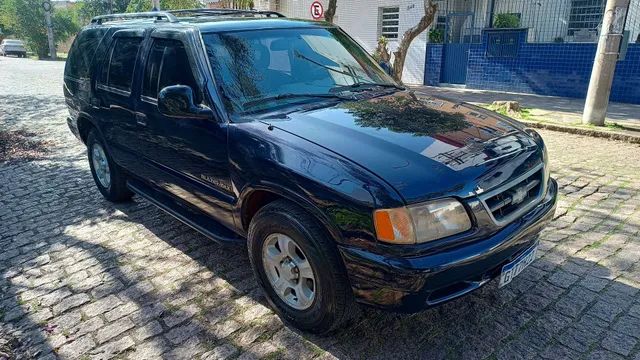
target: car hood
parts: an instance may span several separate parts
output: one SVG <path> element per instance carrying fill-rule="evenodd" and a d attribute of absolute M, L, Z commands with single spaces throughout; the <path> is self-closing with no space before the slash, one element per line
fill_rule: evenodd
<path fill-rule="evenodd" d="M 364 167 L 392 185 L 408 204 L 446 196 L 470 197 L 490 189 L 531 169 L 542 161 L 542 143 L 524 130 L 522 126 L 495 113 L 467 104 L 441 98 L 417 95 L 411 92 L 400 92 L 376 98 L 342 103 L 336 106 L 288 114 L 285 118 L 263 120 L 272 126 L 322 146 Z"/>

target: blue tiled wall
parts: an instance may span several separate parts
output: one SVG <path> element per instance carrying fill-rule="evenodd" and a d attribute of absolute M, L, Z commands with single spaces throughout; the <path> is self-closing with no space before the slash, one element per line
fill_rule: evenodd
<path fill-rule="evenodd" d="M 426 85 L 437 86 L 440 81 L 442 61 L 443 48 L 443 44 L 427 44 L 426 55 L 426 64 L 425 77 L 424 82 Z"/>
<path fill-rule="evenodd" d="M 597 44 L 565 43 L 521 43 L 516 58 L 492 58 L 486 56 L 486 35 L 482 44 L 472 44 L 470 48 L 466 84 L 468 88 L 518 92 L 567 97 L 584 98 L 587 91 Z M 629 44 L 625 61 L 618 61 L 610 100 L 614 101 L 640 104 L 640 44 Z M 443 46 L 428 44 L 427 49 L 427 61 L 425 75 L 425 84 L 436 86 L 440 79 L 440 69 L 442 60 Z"/>

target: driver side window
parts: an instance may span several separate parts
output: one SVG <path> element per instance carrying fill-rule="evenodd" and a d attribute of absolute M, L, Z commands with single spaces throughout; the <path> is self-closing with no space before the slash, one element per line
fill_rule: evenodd
<path fill-rule="evenodd" d="M 156 100 L 158 96 L 158 92 L 167 86 L 178 85 L 185 85 L 192 88 L 196 104 L 201 103 L 200 93 L 198 89 L 197 83 L 193 74 L 186 51 L 181 41 L 162 39 L 155 39 L 147 59 L 143 81 L 142 93 L 143 99 Z"/>

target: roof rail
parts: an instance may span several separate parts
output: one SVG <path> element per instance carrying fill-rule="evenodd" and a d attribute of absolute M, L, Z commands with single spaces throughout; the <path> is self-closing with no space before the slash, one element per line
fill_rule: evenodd
<path fill-rule="evenodd" d="M 171 10 L 166 12 L 178 16 L 188 16 L 190 15 L 195 17 L 202 16 L 228 16 L 259 15 L 263 15 L 267 17 L 286 17 L 282 14 L 274 11 L 263 11 L 252 9 L 227 9 L 222 8 L 218 9 L 191 9 Z"/>
<path fill-rule="evenodd" d="M 146 19 L 154 19 L 160 21 L 177 22 L 178 20 L 174 15 L 168 12 L 162 11 L 154 11 L 150 12 L 128 13 L 123 13 L 104 15 L 96 16 L 91 19 L 91 24 L 95 24 L 99 25 L 105 22 L 116 20 L 123 20 Z"/>

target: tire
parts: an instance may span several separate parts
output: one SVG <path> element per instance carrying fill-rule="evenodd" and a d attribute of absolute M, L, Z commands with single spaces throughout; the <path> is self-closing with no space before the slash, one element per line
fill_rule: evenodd
<path fill-rule="evenodd" d="M 327 333 L 344 325 L 357 310 L 344 266 L 340 258 L 334 242 L 323 227 L 315 218 L 298 206 L 285 200 L 277 200 L 263 207 L 254 217 L 250 224 L 248 238 L 248 248 L 251 264 L 259 284 L 263 289 L 270 304 L 283 319 L 303 330 L 319 334 Z M 307 301 L 306 305 L 298 308 L 286 301 L 299 297 L 293 295 L 293 287 L 289 287 L 289 300 L 278 295 L 271 281 L 280 274 L 283 279 L 289 269 L 278 269 L 274 273 L 272 263 L 265 254 L 272 250 L 281 256 L 276 247 L 270 247 L 270 244 L 281 243 L 283 238 L 289 238 L 300 251 L 280 262 L 279 264 L 297 261 L 300 266 L 297 282 L 299 286 L 304 286 L 307 291 L 312 288 L 314 293 L 312 301 Z M 314 281 L 303 277 L 306 268 L 305 264 L 310 265 Z M 305 304 L 301 301 L 298 305 Z"/>
<path fill-rule="evenodd" d="M 95 129 L 89 132 L 87 139 L 88 158 L 92 175 L 98 189 L 105 198 L 110 201 L 115 203 L 124 202 L 130 200 L 133 194 L 126 186 L 126 177 L 123 170 L 119 166 L 114 163 L 105 146 L 103 141 Z"/>

